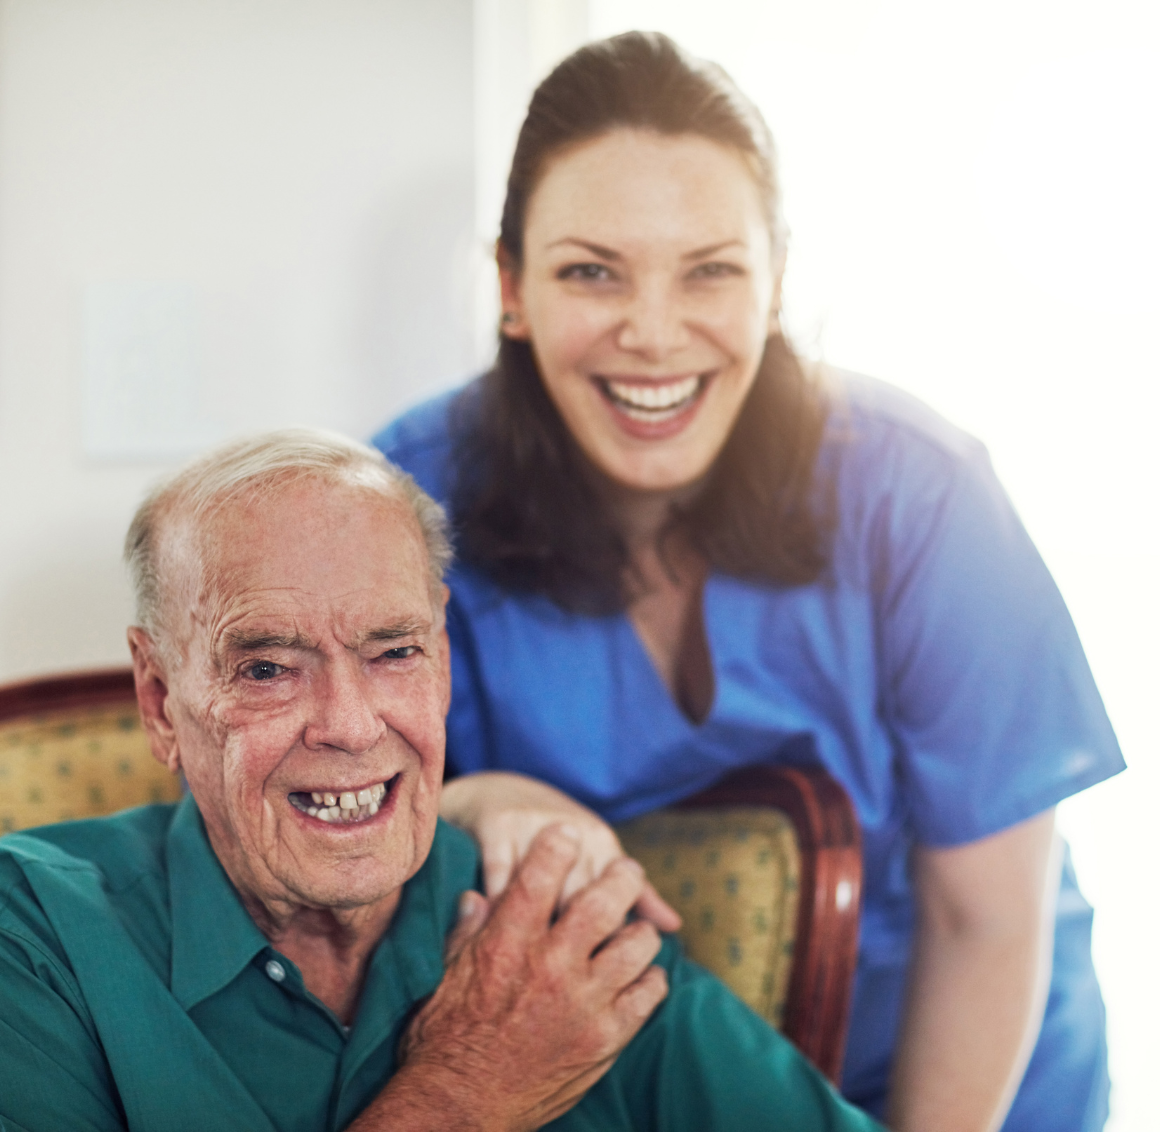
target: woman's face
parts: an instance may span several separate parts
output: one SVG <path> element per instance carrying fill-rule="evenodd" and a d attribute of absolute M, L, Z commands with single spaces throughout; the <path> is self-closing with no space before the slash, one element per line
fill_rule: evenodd
<path fill-rule="evenodd" d="M 665 136 L 645 131 L 619 129 L 566 151 L 550 162 L 528 204 L 521 272 L 500 257 L 505 335 L 530 341 L 545 387 L 577 442 L 597 468 L 624 487 L 651 492 L 683 488 L 703 476 L 721 449 L 754 378 L 779 305 L 780 271 L 755 179 L 738 152 L 697 135 Z"/>

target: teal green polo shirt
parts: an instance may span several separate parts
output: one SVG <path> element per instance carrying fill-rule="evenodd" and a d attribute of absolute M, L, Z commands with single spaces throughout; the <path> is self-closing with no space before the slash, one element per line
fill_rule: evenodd
<path fill-rule="evenodd" d="M 478 886 L 479 860 L 471 839 L 440 822 L 429 858 L 404 889 L 398 912 L 372 955 L 355 1023 L 349 1029 L 305 987 L 299 970 L 261 935 L 214 854 L 192 797 L 178 804 L 143 807 L 110 817 L 50 826 L 0 838 L 0 1128 L 5 1132 L 213 1132 L 232 1128 L 252 1132 L 319 1132 L 346 1128 L 396 1070 L 395 1048 L 416 1003 L 434 990 L 443 975 L 442 950 L 463 889 Z M 580 1104 L 549 1127 L 567 1131 L 633 1129 L 702 1132 L 707 1129 L 868 1130 L 879 1126 L 845 1103 L 791 1046 L 668 940 L 658 960 L 669 972 L 670 995 L 609 1071 Z"/>

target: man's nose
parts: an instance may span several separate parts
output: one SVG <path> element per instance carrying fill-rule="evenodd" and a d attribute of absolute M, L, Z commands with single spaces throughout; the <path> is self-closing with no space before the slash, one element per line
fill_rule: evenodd
<path fill-rule="evenodd" d="M 617 344 L 622 350 L 636 354 L 646 361 L 653 363 L 660 362 L 687 343 L 688 332 L 680 305 L 675 299 L 665 281 L 644 281 L 635 289 L 626 306 L 617 336 Z"/>
<path fill-rule="evenodd" d="M 328 747 L 354 755 L 365 754 L 375 746 L 385 733 L 387 725 L 375 709 L 370 696 L 370 688 L 357 657 L 344 660 L 328 666 L 326 672 L 319 676 L 312 716 L 306 727 L 305 744 L 310 749 Z"/>

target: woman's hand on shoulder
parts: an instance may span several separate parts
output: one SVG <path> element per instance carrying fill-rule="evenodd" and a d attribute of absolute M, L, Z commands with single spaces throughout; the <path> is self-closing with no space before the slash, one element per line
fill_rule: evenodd
<path fill-rule="evenodd" d="M 563 822 L 575 828 L 581 843 L 581 854 L 568 876 L 562 892 L 561 907 L 565 906 L 574 894 L 602 875 L 607 865 L 625 855 L 613 830 L 600 817 L 552 786 L 520 774 L 495 771 L 465 775 L 444 784 L 440 811 L 443 818 L 472 835 L 480 845 L 486 895 L 492 899 L 505 889 L 517 864 L 524 858 L 537 834 L 550 824 Z M 647 882 L 634 911 L 664 932 L 675 932 L 682 924 L 679 916 L 659 895 Z"/>

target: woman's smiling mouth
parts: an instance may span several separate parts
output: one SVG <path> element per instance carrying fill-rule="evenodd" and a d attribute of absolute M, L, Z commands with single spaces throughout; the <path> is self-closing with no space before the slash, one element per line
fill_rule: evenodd
<path fill-rule="evenodd" d="M 601 377 L 595 379 L 606 400 L 617 414 L 639 424 L 654 427 L 671 423 L 684 416 L 695 407 L 709 384 L 712 374 L 697 374 L 664 381 L 646 381 Z"/>

